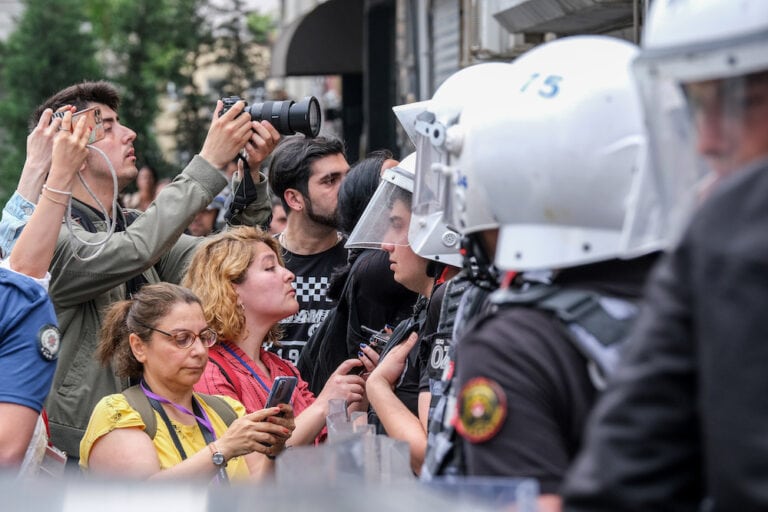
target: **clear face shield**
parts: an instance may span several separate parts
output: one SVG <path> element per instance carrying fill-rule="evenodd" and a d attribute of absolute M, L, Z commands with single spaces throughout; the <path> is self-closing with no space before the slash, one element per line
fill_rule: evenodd
<path fill-rule="evenodd" d="M 768 74 L 766 70 L 765 41 L 743 40 L 729 48 L 721 46 L 704 47 L 668 54 L 647 52 L 635 61 L 634 68 L 643 103 L 649 134 L 649 160 L 640 184 L 645 190 L 644 197 L 654 197 L 654 206 L 663 214 L 667 229 L 677 235 L 681 232 L 694 208 L 703 201 L 719 181 L 731 174 L 768 158 Z M 634 230 L 635 236 L 643 230 L 639 224 Z"/>
<path fill-rule="evenodd" d="M 357 224 L 349 237 L 345 247 L 349 249 L 359 248 L 382 249 L 384 244 L 395 246 L 409 246 L 408 234 L 411 218 L 411 209 L 413 180 L 408 174 L 396 167 L 386 170 L 376 191 Z"/>

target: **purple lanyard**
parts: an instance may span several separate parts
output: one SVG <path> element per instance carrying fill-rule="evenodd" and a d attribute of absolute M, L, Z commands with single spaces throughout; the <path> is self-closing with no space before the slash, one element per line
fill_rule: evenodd
<path fill-rule="evenodd" d="M 211 422 L 204 408 L 199 404 L 194 396 L 192 397 L 193 407 L 197 402 L 197 408 L 199 409 L 202 416 L 199 416 L 185 407 L 175 403 L 151 391 L 145 384 L 143 378 L 139 385 L 146 396 L 159 402 L 170 405 L 182 413 L 188 415 L 193 416 L 199 424 L 210 432 L 215 441 L 216 435 Z"/>
<path fill-rule="evenodd" d="M 238 360 L 252 375 L 266 392 L 269 393 L 270 389 L 265 383 L 259 376 L 255 370 L 249 365 L 237 354 L 231 348 L 224 344 L 220 345 L 230 354 Z"/>

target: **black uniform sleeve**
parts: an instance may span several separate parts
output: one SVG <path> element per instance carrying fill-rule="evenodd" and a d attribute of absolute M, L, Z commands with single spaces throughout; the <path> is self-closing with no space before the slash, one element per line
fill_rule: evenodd
<path fill-rule="evenodd" d="M 468 474 L 474 476 L 497 476 L 537 478 L 542 493 L 555 493 L 579 445 L 583 424 L 594 397 L 594 391 L 587 374 L 585 361 L 575 349 L 562 325 L 546 312 L 510 307 L 481 322 L 457 344 L 456 366 L 460 403 L 463 392 L 471 389 L 473 381 L 492 382 L 503 392 L 504 416 L 495 433 L 496 423 L 491 419 L 486 426 L 492 435 L 488 440 L 477 441 L 464 434 L 463 444 Z M 463 412 L 460 404 L 458 416 L 474 413 L 470 407 Z"/>
<path fill-rule="evenodd" d="M 647 308 L 641 318 L 615 378 L 596 409 L 584 450 L 565 486 L 567 510 L 698 510 L 706 495 L 713 510 L 765 510 L 768 505 L 765 483 L 768 478 L 768 400 L 764 397 L 768 384 L 768 354 L 766 310 L 768 287 L 768 168 L 742 171 L 725 180 L 697 214 L 681 244 L 658 268 L 647 291 Z"/>
<path fill-rule="evenodd" d="M 689 331 L 690 317 L 686 304 L 689 298 L 680 267 L 685 255 L 679 253 L 662 262 L 653 276 L 647 296 L 647 307 L 640 317 L 624 356 L 624 360 L 598 404 L 588 426 L 584 449 L 576 461 L 564 488 L 569 510 L 636 510 L 629 503 L 645 504 L 637 510 L 664 509 L 664 504 L 689 502 L 683 509 L 695 509 L 695 503 L 690 501 L 698 485 L 695 472 L 689 469 L 698 467 L 695 449 L 698 439 L 694 407 L 695 384 L 693 350 Z"/>

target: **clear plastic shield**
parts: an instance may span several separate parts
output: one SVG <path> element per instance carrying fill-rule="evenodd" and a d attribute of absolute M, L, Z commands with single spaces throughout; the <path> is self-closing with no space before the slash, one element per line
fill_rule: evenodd
<path fill-rule="evenodd" d="M 350 249 L 355 248 L 363 248 L 382 249 L 383 244 L 403 246 L 409 245 L 408 234 L 411 217 L 411 207 L 413 182 L 412 178 L 403 171 L 395 167 L 386 171 L 378 188 L 348 239 L 345 247 Z"/>
<path fill-rule="evenodd" d="M 627 250 L 643 247 L 648 232 L 661 230 L 673 242 L 684 229 L 692 212 L 722 180 L 768 155 L 768 144 L 759 142 L 760 127 L 768 117 L 768 72 L 762 71 L 733 76 L 721 76 L 724 62 L 729 59 L 744 58 L 748 60 L 758 48 L 742 48 L 738 51 L 722 49 L 705 49 L 685 55 L 655 57 L 651 55 L 637 60 L 634 67 L 643 102 L 649 138 L 649 155 L 647 164 L 631 198 L 635 203 L 625 229 Z"/>

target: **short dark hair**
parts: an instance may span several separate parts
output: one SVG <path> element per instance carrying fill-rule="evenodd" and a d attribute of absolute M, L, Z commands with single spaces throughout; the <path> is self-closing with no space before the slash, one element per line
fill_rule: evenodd
<path fill-rule="evenodd" d="M 271 189 L 280 199 L 287 214 L 291 211 L 284 197 L 285 191 L 290 188 L 296 189 L 306 197 L 308 193 L 308 183 L 311 172 L 311 166 L 313 162 L 324 157 L 339 154 L 346 158 L 345 148 L 343 143 L 340 139 L 323 137 L 309 138 L 297 136 L 284 139 L 274 150 L 269 167 L 269 185 Z"/>
<path fill-rule="evenodd" d="M 84 81 L 84 82 L 70 86 L 58 92 L 46 100 L 35 110 L 30 119 L 30 132 L 37 125 L 43 112 L 46 108 L 50 108 L 54 111 L 63 106 L 68 105 L 74 105 L 78 111 L 88 107 L 91 103 L 100 103 L 116 111 L 118 110 L 120 102 L 120 96 L 118 90 L 112 83 L 105 81 Z"/>

